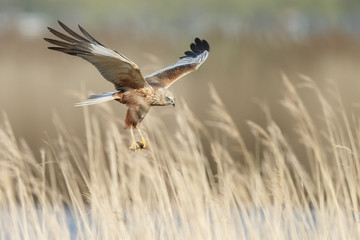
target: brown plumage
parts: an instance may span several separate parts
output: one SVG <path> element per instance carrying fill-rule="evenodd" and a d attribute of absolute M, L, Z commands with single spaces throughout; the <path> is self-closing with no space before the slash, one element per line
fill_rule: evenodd
<path fill-rule="evenodd" d="M 114 100 L 127 105 L 128 109 L 125 120 L 125 128 L 130 128 L 134 143 L 130 146 L 133 150 L 146 148 L 146 143 L 139 129 L 139 125 L 148 112 L 151 106 L 160 106 L 171 105 L 175 106 L 175 100 L 174 96 L 168 89 L 176 80 L 191 72 L 196 70 L 206 59 L 209 53 L 210 49 L 209 45 L 206 40 L 195 39 L 195 43 L 190 44 L 191 51 L 186 51 L 185 55 L 172 65 L 151 74 L 149 76 L 143 77 L 139 68 L 136 64 L 119 52 L 109 49 L 96 40 L 79 25 L 80 30 L 84 36 L 79 35 L 64 24 L 58 20 L 59 25 L 70 35 L 68 36 L 49 27 L 48 30 L 63 41 L 47 38 L 43 39 L 56 46 L 49 47 L 49 49 L 59 51 L 64 53 L 81 57 L 94 65 L 105 79 L 113 83 L 117 91 L 113 92 L 109 92 L 93 95 L 84 101 L 75 105 L 78 106 L 85 106 L 104 102 Z M 140 145 L 135 142 L 132 131 L 133 127 L 137 129 L 142 138 Z"/>

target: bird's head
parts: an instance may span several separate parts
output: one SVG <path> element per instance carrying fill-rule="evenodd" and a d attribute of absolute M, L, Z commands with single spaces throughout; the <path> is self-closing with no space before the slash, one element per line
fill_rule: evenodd
<path fill-rule="evenodd" d="M 175 99 L 174 94 L 170 91 L 166 89 L 162 89 L 159 93 L 160 93 L 159 96 L 159 100 L 158 98 L 160 105 L 173 105 L 174 108 L 175 106 Z"/>

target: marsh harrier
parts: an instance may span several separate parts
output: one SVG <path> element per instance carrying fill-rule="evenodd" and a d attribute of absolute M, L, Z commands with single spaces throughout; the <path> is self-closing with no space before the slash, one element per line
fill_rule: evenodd
<path fill-rule="evenodd" d="M 48 27 L 49 31 L 63 41 L 47 38 L 43 38 L 48 42 L 57 46 L 48 47 L 49 49 L 59 51 L 71 55 L 79 56 L 94 65 L 105 79 L 113 83 L 115 86 L 116 91 L 92 95 L 87 99 L 82 102 L 76 104 L 76 106 L 85 106 L 115 100 L 121 103 L 126 104 L 128 108 L 125 120 L 125 128 L 129 128 L 133 142 L 129 149 L 136 150 L 146 148 L 146 142 L 139 128 L 141 122 L 148 112 L 151 106 L 162 106 L 171 105 L 175 106 L 175 99 L 173 94 L 168 89 L 176 80 L 191 72 L 195 71 L 205 61 L 208 56 L 210 49 L 208 42 L 195 37 L 195 42 L 190 45 L 191 51 L 186 51 L 182 57 L 172 65 L 144 77 L 136 64 L 122 54 L 106 47 L 95 39 L 79 25 L 80 30 L 84 36 L 79 35 L 64 24 L 58 20 L 59 25 L 70 35 L 67 35 Z M 141 142 L 136 142 L 133 132 L 133 128 L 137 129 L 141 138 Z"/>

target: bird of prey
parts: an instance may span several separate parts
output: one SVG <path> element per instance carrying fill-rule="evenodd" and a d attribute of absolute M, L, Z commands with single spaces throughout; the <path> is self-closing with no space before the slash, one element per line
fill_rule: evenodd
<path fill-rule="evenodd" d="M 151 106 L 163 106 L 170 105 L 175 106 L 175 101 L 174 94 L 167 89 L 178 79 L 191 72 L 197 70 L 202 63 L 207 59 L 210 49 L 208 42 L 198 38 L 190 45 L 191 51 L 186 51 L 182 57 L 172 65 L 144 77 L 136 64 L 122 54 L 108 48 L 96 40 L 86 31 L 79 24 L 79 28 L 83 36 L 75 32 L 58 20 L 59 25 L 67 32 L 67 35 L 48 27 L 50 32 L 63 41 L 47 38 L 43 39 L 56 46 L 48 47 L 49 49 L 59 51 L 71 55 L 78 56 L 86 60 L 95 66 L 104 78 L 114 84 L 116 91 L 92 95 L 87 99 L 82 102 L 76 104 L 76 106 L 83 106 L 101 103 L 114 100 L 126 105 L 128 108 L 125 120 L 125 128 L 129 128 L 133 142 L 130 147 L 131 150 L 145 149 L 147 145 L 145 140 L 139 128 L 141 122 L 148 112 Z M 141 142 L 135 140 L 133 132 L 134 127 L 141 137 Z"/>

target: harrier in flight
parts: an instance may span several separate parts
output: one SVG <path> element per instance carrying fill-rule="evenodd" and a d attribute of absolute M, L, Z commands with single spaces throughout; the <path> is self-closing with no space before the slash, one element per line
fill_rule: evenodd
<path fill-rule="evenodd" d="M 76 104 L 76 106 L 85 106 L 115 100 L 121 103 L 126 104 L 128 108 L 125 120 L 125 128 L 129 128 L 133 142 L 130 148 L 131 150 L 146 149 L 146 142 L 139 128 L 141 122 L 148 112 L 151 106 L 162 106 L 171 105 L 175 106 L 175 101 L 174 94 L 167 89 L 177 80 L 185 75 L 198 69 L 208 56 L 210 49 L 208 42 L 195 37 L 195 42 L 190 45 L 191 51 L 186 51 L 182 57 L 172 65 L 144 77 L 136 64 L 122 54 L 106 47 L 95 39 L 79 25 L 80 30 L 84 36 L 79 35 L 64 24 L 58 20 L 59 25 L 70 35 L 64 34 L 48 27 L 48 30 L 63 41 L 47 38 L 43 38 L 48 42 L 57 46 L 48 47 L 49 49 L 59 51 L 71 55 L 79 56 L 94 65 L 105 79 L 113 83 L 115 87 L 116 91 L 92 95 L 87 99 L 82 102 Z M 133 128 L 137 129 L 141 138 L 141 142 L 136 142 L 133 132 Z"/>

